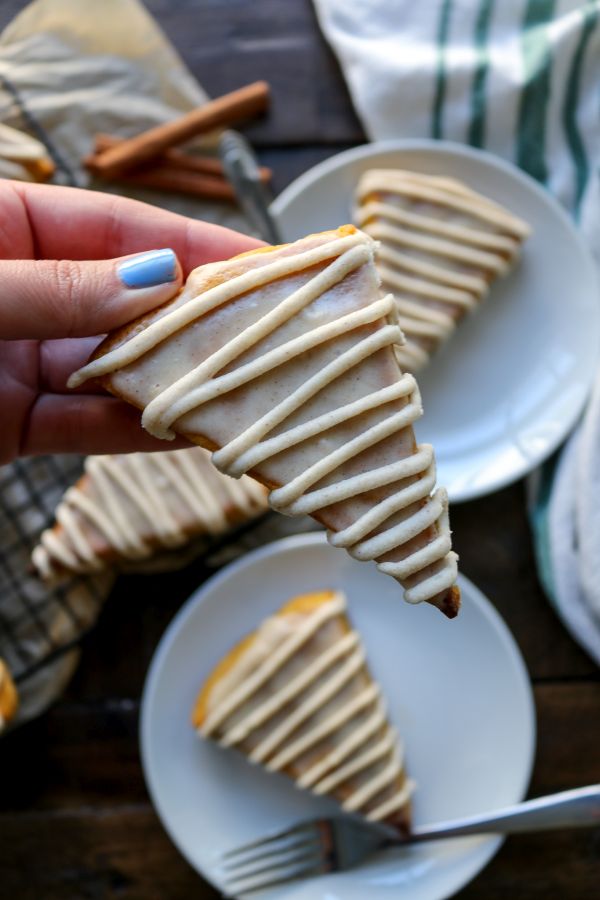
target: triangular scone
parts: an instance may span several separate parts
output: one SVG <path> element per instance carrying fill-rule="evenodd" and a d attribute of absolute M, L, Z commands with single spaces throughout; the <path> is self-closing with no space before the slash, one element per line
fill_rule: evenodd
<path fill-rule="evenodd" d="M 207 451 L 198 446 L 189 449 L 152 453 L 139 453 L 88 457 L 85 462 L 85 472 L 77 484 L 68 490 L 57 508 L 55 525 L 42 533 L 39 544 L 33 551 L 32 562 L 40 577 L 48 583 L 54 583 L 71 574 L 93 572 L 124 563 L 137 565 L 159 553 L 182 547 L 195 537 L 220 535 L 233 527 L 264 512 L 268 508 L 266 488 L 247 476 L 237 480 L 221 474 L 212 465 Z"/>
<path fill-rule="evenodd" d="M 291 777 L 299 787 L 333 797 L 344 809 L 407 831 L 410 823 L 410 796 L 413 788 L 404 771 L 402 748 L 396 733 L 388 723 L 383 698 L 366 665 L 365 654 L 359 635 L 353 631 L 347 618 L 345 598 L 340 592 L 324 591 L 294 598 L 233 648 L 209 674 L 195 704 L 192 721 L 201 736 L 211 738 L 223 746 L 236 747 L 252 761 Z"/>
<path fill-rule="evenodd" d="M 531 231 L 525 222 L 457 180 L 401 170 L 376 169 L 365 172 L 358 185 L 354 221 L 380 244 L 377 261 L 384 288 L 395 294 L 400 322 L 407 341 L 398 353 L 402 368 L 413 372 L 425 365 L 433 351 L 448 338 L 464 315 L 477 306 L 496 277 L 506 272 L 518 257 L 521 244 Z"/>
<path fill-rule="evenodd" d="M 193 270 L 181 294 L 168 304 L 109 336 L 95 353 L 93 361 L 69 379 L 72 387 L 94 376 L 112 393 L 143 409 L 142 425 L 154 435 L 169 438 L 175 431 L 215 451 L 213 461 L 220 470 L 235 477 L 247 472 L 270 488 L 270 506 L 288 515 L 310 513 L 328 528 L 330 541 L 362 560 L 376 559 L 380 569 L 401 581 L 408 602 L 431 601 L 451 617 L 458 611 L 459 593 L 456 584 L 456 555 L 452 553 L 445 490 L 435 491 L 435 463 L 430 445 L 416 446 L 412 425 L 423 413 L 414 376 L 401 372 L 394 352 L 403 339 L 395 316 L 393 295 L 382 297 L 373 258 L 375 245 L 370 238 L 350 225 L 282 246 L 262 249 Z"/>
<path fill-rule="evenodd" d="M 4 661 L 0 657 L 0 733 L 5 726 L 15 715 L 18 707 L 18 694 L 15 686 L 7 666 Z"/>

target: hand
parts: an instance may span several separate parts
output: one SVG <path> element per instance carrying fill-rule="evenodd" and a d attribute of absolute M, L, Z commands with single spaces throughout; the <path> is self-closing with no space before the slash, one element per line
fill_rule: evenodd
<path fill-rule="evenodd" d="M 98 453 L 164 449 L 165 445 L 141 430 L 139 413 L 125 403 L 84 386 L 79 392 L 67 391 L 66 380 L 71 373 L 85 363 L 102 335 L 176 295 L 185 276 L 197 265 L 229 257 L 257 246 L 259 242 L 226 229 L 180 216 L 135 201 L 104 194 L 68 188 L 0 181 L 0 464 L 22 455 L 61 452 Z"/>

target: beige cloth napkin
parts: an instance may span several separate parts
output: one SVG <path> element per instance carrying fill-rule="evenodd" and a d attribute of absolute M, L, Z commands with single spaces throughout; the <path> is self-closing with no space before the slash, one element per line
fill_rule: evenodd
<path fill-rule="evenodd" d="M 117 187 L 98 182 L 90 184 L 90 178 L 80 160 L 92 150 L 94 134 L 101 132 L 126 137 L 173 118 L 205 102 L 208 96 L 199 85 L 155 21 L 138 0 L 35 0 L 10 23 L 0 37 L 0 121 L 33 133 L 47 144 L 58 167 L 55 182 L 95 188 L 138 198 L 175 211 L 247 232 L 248 228 L 242 215 L 233 205 L 182 197 L 151 190 Z M 198 145 L 215 143 L 209 140 L 197 141 Z"/>

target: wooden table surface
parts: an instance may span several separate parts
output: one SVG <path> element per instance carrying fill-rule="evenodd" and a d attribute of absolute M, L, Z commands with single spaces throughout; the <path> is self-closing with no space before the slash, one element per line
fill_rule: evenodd
<path fill-rule="evenodd" d="M 147 667 L 163 629 L 203 575 L 197 564 L 176 575 L 121 578 L 84 650 L 80 666 L 64 698 L 45 715 L 0 741 L 0 897 L 15 900 L 60 900 L 67 898 L 121 898 L 125 900 L 205 900 L 218 896 L 179 855 L 161 827 L 146 793 L 138 753 L 138 718 L 140 695 Z M 364 139 L 335 60 L 320 36 L 310 0 L 227 0 L 149 0 L 147 4 L 202 85 L 214 96 L 261 77 L 271 81 L 275 99 L 270 117 L 248 131 L 263 162 L 273 168 L 277 191 L 315 163 Z M 600 683 L 598 669 L 568 636 L 541 593 L 534 566 L 522 483 L 452 510 L 452 524 L 462 569 L 493 601 L 516 637 L 532 678 L 537 708 L 538 744 L 530 795 L 534 796 L 600 781 Z M 562 898 L 582 900 L 600 896 L 600 830 L 509 838 L 489 866 L 457 896 L 466 900 Z M 25 4 L 7 0 L 0 7 L 0 27 Z"/>

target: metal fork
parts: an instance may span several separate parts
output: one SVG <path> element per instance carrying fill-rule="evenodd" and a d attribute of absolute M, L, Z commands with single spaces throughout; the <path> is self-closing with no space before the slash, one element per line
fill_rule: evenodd
<path fill-rule="evenodd" d="M 594 785 L 534 799 L 491 812 L 415 828 L 406 836 L 399 835 L 391 829 L 378 823 L 369 824 L 352 816 L 347 815 L 302 822 L 288 829 L 233 849 L 222 856 L 219 867 L 226 896 L 233 897 L 247 896 L 294 880 L 347 869 L 355 866 L 376 850 L 437 839 L 488 833 L 503 834 L 600 825 L 600 785 Z"/>

